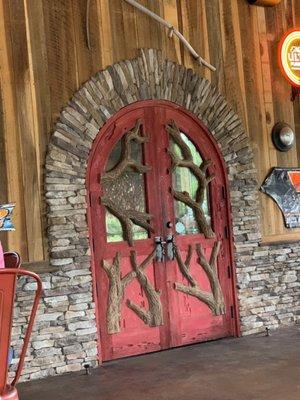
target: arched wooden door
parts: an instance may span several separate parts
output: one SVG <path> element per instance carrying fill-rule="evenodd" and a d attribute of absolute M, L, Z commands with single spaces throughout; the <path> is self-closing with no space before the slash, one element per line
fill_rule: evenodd
<path fill-rule="evenodd" d="M 218 148 L 211 136 L 195 117 L 176 105 L 163 101 L 146 101 L 136 103 L 123 109 L 108 122 L 98 136 L 89 161 L 88 189 L 90 198 L 89 217 L 93 259 L 95 274 L 102 359 L 107 360 L 164 349 L 237 334 L 237 325 L 232 257 L 230 221 L 225 170 Z"/>

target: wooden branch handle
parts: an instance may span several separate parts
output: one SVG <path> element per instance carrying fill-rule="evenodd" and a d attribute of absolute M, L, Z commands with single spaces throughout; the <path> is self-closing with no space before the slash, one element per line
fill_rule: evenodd
<path fill-rule="evenodd" d="M 188 50 L 196 61 L 201 65 L 202 65 L 214 72 L 216 71 L 216 68 L 200 56 L 191 45 L 183 35 L 170 23 L 162 18 L 158 15 L 134 0 L 124 0 L 128 3 L 139 10 L 152 18 L 164 26 L 168 29 L 168 36 L 171 38 L 175 34 L 178 38 Z"/>

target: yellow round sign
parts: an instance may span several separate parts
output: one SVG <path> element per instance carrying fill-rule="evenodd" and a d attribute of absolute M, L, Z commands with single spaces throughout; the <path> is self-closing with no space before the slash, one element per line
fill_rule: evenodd
<path fill-rule="evenodd" d="M 279 60 L 282 72 L 285 78 L 295 87 L 300 88 L 300 29 L 295 29 L 288 32 L 282 39 L 279 46 Z"/>

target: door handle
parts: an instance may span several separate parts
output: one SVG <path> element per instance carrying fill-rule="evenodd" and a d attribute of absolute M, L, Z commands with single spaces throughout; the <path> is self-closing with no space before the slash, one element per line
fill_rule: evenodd
<path fill-rule="evenodd" d="M 175 249 L 176 245 L 175 244 L 174 237 L 173 235 L 169 235 L 166 237 L 167 253 L 167 259 L 170 260 L 174 260 L 175 256 Z"/>
<path fill-rule="evenodd" d="M 158 236 L 156 237 L 155 238 L 155 258 L 157 262 L 162 262 L 164 261 L 165 253 L 164 245 L 167 242 L 163 241 L 162 237 Z"/>
<path fill-rule="evenodd" d="M 171 260 L 171 261 L 175 259 L 175 251 L 176 247 L 174 239 L 174 236 L 170 234 L 171 235 L 167 235 L 166 240 L 167 241 L 163 241 L 162 237 L 159 236 L 155 237 L 155 254 L 156 252 L 155 258 L 157 262 L 163 262 L 165 258 L 165 256 L 167 256 L 167 260 Z M 165 247 L 166 245 L 166 249 L 165 251 Z"/>

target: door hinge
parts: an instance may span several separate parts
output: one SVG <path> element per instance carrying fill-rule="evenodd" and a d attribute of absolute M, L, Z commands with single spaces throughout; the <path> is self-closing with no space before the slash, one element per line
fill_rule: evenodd
<path fill-rule="evenodd" d="M 229 238 L 229 229 L 227 225 L 226 225 L 224 229 L 225 233 L 225 238 Z"/>
<path fill-rule="evenodd" d="M 228 277 L 230 280 L 232 275 L 231 274 L 231 267 L 232 266 L 228 265 L 227 270 L 228 273 Z"/>
<path fill-rule="evenodd" d="M 230 307 L 231 318 L 234 318 L 234 308 L 232 304 Z"/>
<path fill-rule="evenodd" d="M 95 245 L 94 238 L 92 238 L 92 243 L 93 253 L 95 253 Z"/>
<path fill-rule="evenodd" d="M 225 186 L 222 186 L 222 198 L 225 199 L 226 199 L 226 191 Z"/>

